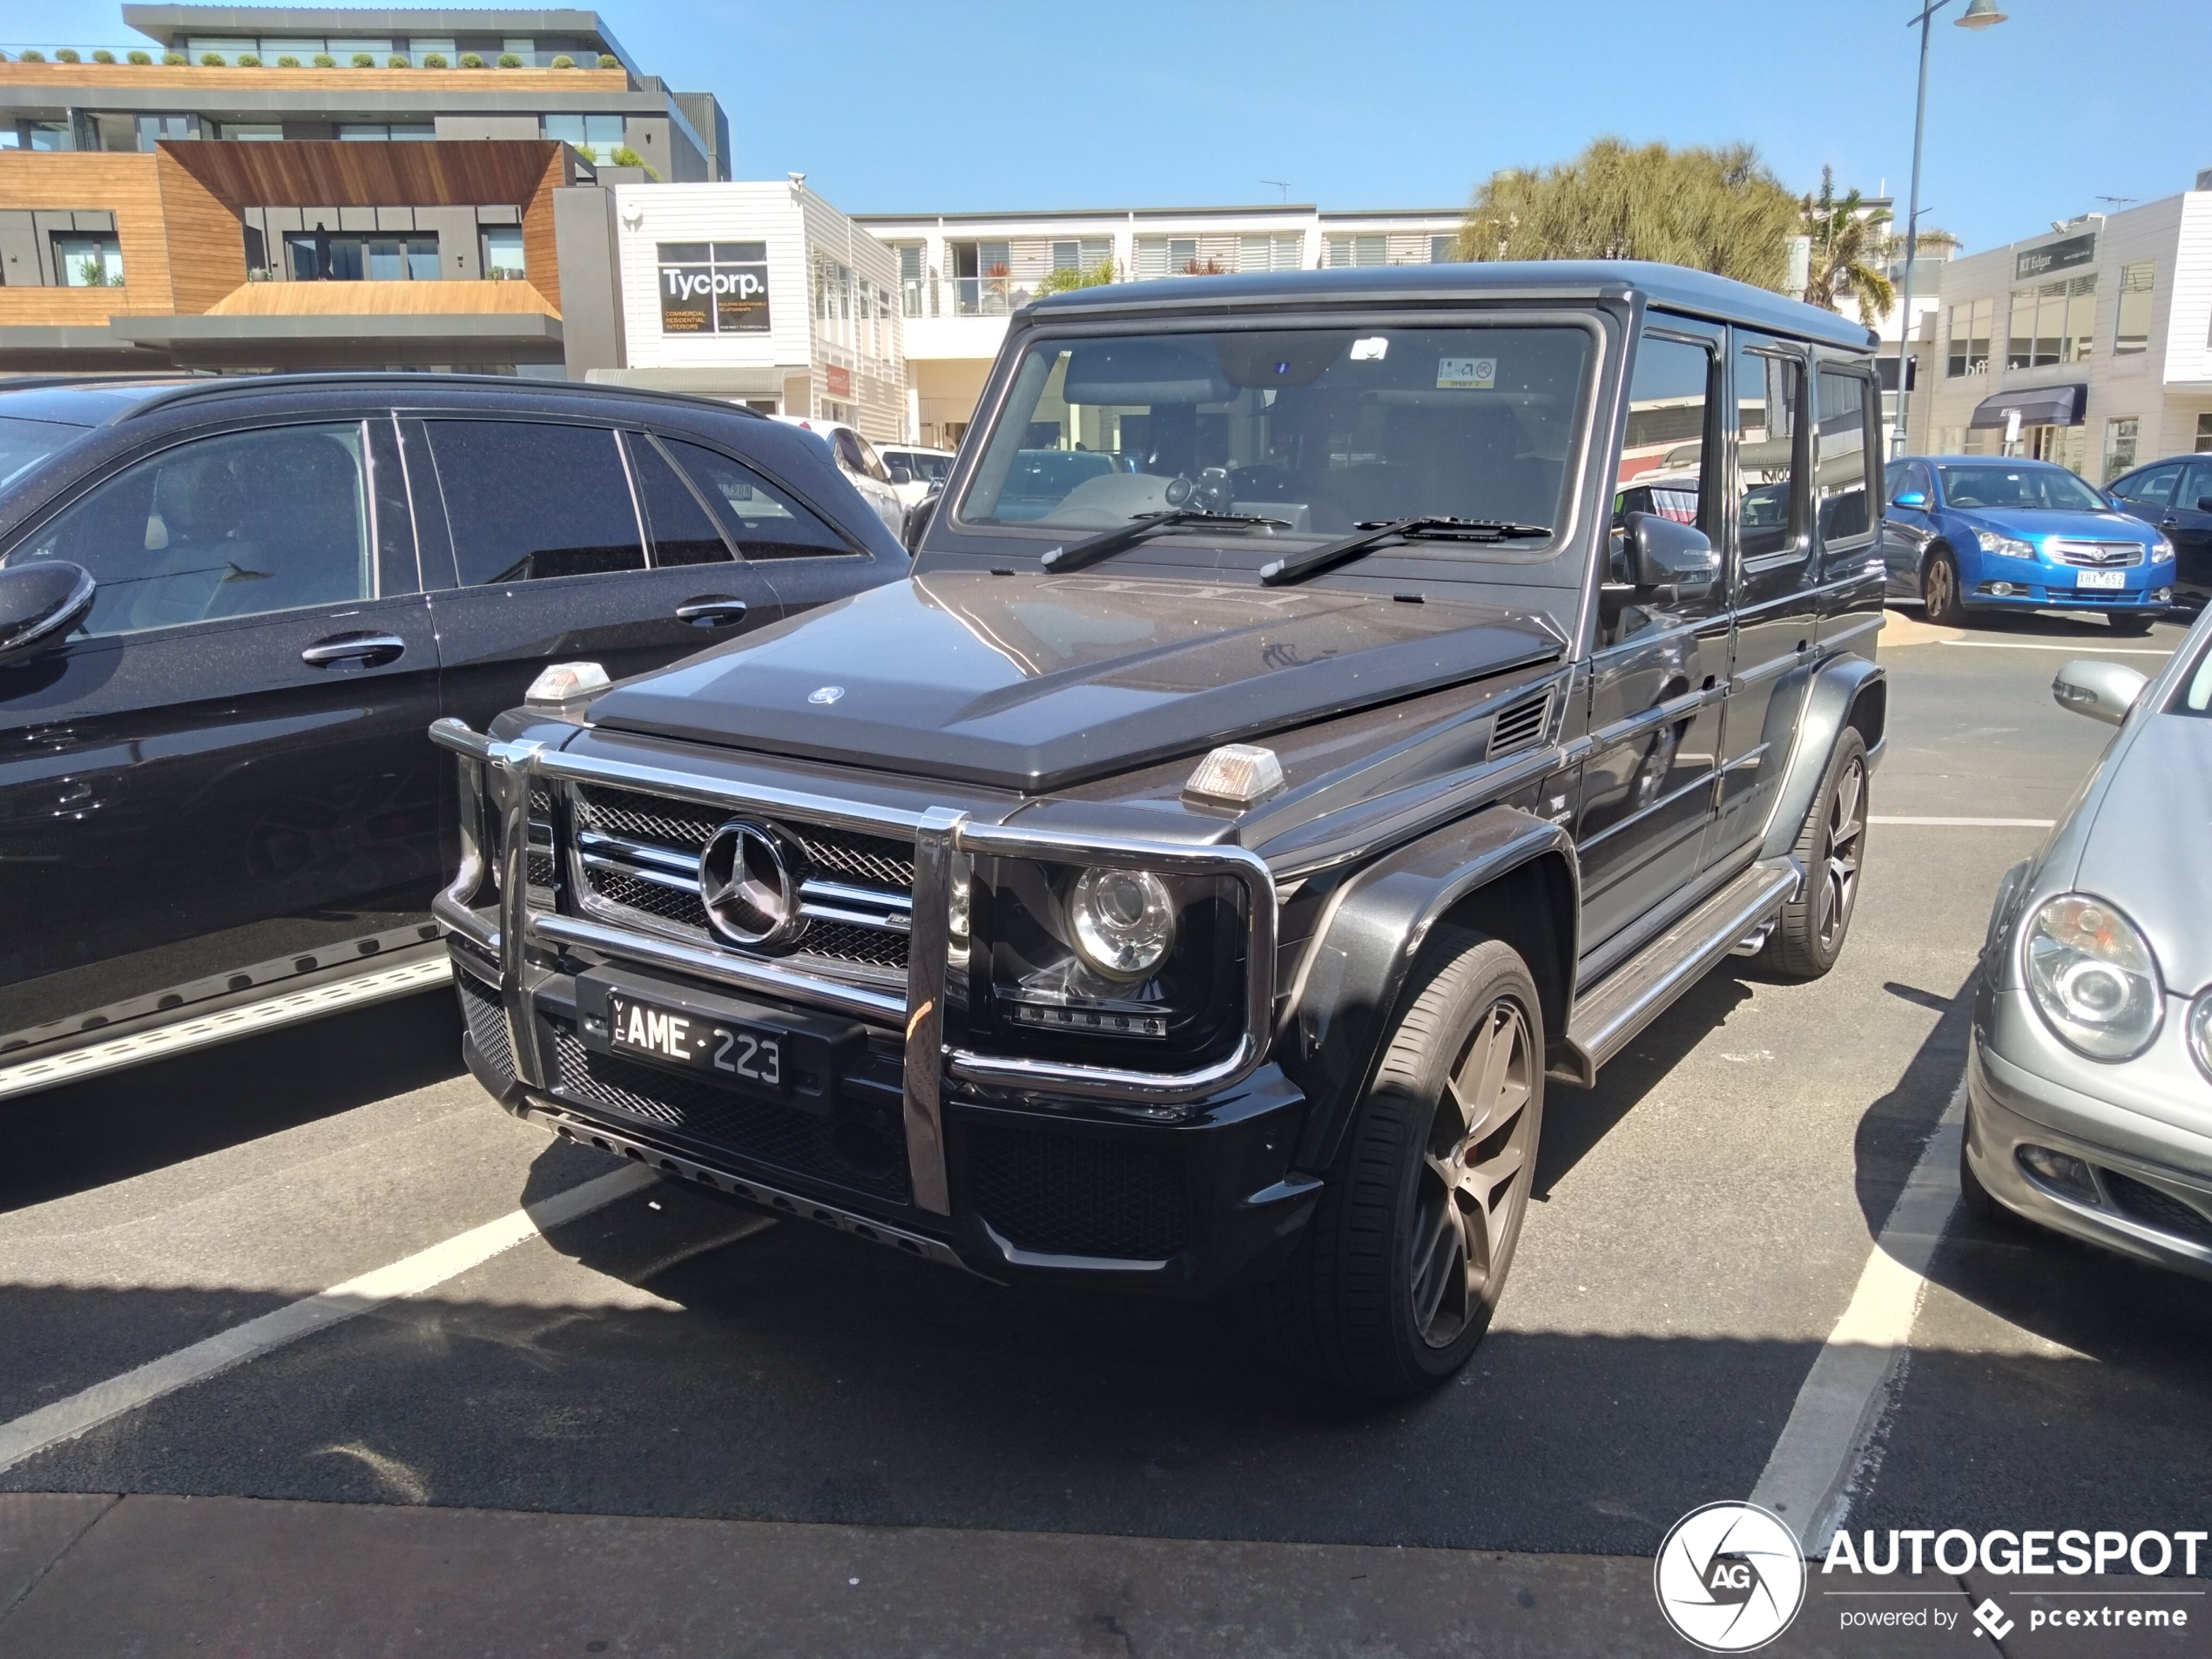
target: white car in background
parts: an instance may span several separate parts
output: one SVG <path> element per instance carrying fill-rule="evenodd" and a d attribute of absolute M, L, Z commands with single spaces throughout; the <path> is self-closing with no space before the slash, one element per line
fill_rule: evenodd
<path fill-rule="evenodd" d="M 815 417 L 780 415 L 770 418 L 813 433 L 826 442 L 837 465 L 894 536 L 900 534 L 907 507 L 884 462 L 871 442 L 849 424 Z"/>
<path fill-rule="evenodd" d="M 941 486 L 948 477 L 954 457 L 954 452 L 906 445 L 882 448 L 879 452 L 903 504 L 909 509 L 921 501 L 934 486 Z M 902 469 L 906 479 L 900 480 Z"/>

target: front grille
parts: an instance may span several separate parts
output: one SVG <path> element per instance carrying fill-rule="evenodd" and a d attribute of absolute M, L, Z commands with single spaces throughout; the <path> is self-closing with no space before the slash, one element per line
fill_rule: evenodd
<path fill-rule="evenodd" d="M 904 1204 L 909 1197 L 906 1169 L 895 1161 L 886 1170 L 879 1159 L 857 1163 L 839 1153 L 833 1119 L 769 1101 L 740 1095 L 685 1075 L 597 1052 L 585 1047 L 570 1022 L 549 1016 L 541 1022 L 552 1036 L 549 1055 L 553 1090 L 576 1103 L 640 1121 L 710 1151 L 721 1150 L 736 1158 L 828 1182 L 879 1198 Z"/>
<path fill-rule="evenodd" d="M 2200 1243 L 2212 1242 L 2212 1218 L 2191 1205 L 2155 1187 L 2110 1170 L 2102 1170 L 2105 1186 L 2115 1205 L 2135 1219 Z"/>
<path fill-rule="evenodd" d="M 513 1084 L 515 1078 L 507 1016 L 498 994 L 467 972 L 456 972 L 455 977 L 462 1011 L 471 1041 L 502 1087 Z"/>
<path fill-rule="evenodd" d="M 667 799 L 612 787 L 579 785 L 574 791 L 576 828 L 656 848 L 695 860 L 719 826 L 737 814 L 732 809 Z M 795 854 L 794 880 L 819 879 L 871 889 L 903 900 L 909 895 L 914 876 L 912 841 L 823 825 L 770 819 Z M 617 869 L 587 865 L 583 872 L 588 899 L 595 909 L 695 943 L 729 948 L 711 933 L 704 905 L 695 892 Z M 799 958 L 903 975 L 907 962 L 907 937 L 904 933 L 817 919 L 806 923 L 785 952 Z M 672 866 L 657 869 L 664 878 L 674 873 Z"/>
<path fill-rule="evenodd" d="M 1188 1244 L 1188 1205 L 1181 1157 L 1166 1150 L 1116 1141 L 981 1125 L 967 1135 L 968 1175 L 974 1206 L 999 1233 L 1016 1246 L 1040 1252 L 1139 1260 L 1163 1260 Z"/>
<path fill-rule="evenodd" d="M 2054 559 L 2067 565 L 2091 568 L 2115 568 L 2137 566 L 2144 563 L 2145 550 L 2141 543 L 2130 541 L 2075 540 L 2054 540 L 2046 544 Z"/>

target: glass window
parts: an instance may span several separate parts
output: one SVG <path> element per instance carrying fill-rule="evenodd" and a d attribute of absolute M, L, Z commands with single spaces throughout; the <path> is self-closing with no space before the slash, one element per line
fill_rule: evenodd
<path fill-rule="evenodd" d="M 2212 462 L 2196 462 L 2188 464 L 2177 493 L 2177 504 L 2182 510 L 2199 512 L 2212 511 L 2204 505 L 2206 500 L 2212 497 Z"/>
<path fill-rule="evenodd" d="M 1869 442 L 1867 423 L 1871 401 L 1866 395 L 1866 382 L 1858 375 L 1824 368 L 1817 375 L 1818 449 L 1815 475 L 1816 523 L 1823 546 L 1832 550 L 1868 536 L 1872 528 L 1867 497 Z"/>
<path fill-rule="evenodd" d="M 2123 498 L 2138 504 L 2152 506 L 2171 505 L 2182 469 L 2177 463 L 2148 468 L 2126 482 Z"/>
<path fill-rule="evenodd" d="M 1946 377 L 1953 378 L 1987 373 L 1990 363 L 1992 325 L 1994 314 L 1994 300 L 1986 298 L 1948 307 L 1947 321 L 1948 346 L 1946 368 Z"/>
<path fill-rule="evenodd" d="M 66 123 L 36 121 L 24 123 L 29 148 L 34 152 L 67 152 L 74 149 L 74 140 L 71 130 Z"/>
<path fill-rule="evenodd" d="M 111 233 L 68 233 L 57 232 L 51 236 L 54 266 L 64 287 L 124 287 L 124 269 L 118 239 Z"/>
<path fill-rule="evenodd" d="M 488 226 L 482 231 L 484 275 L 489 279 L 520 280 L 526 276 L 526 260 L 522 231 L 519 226 Z"/>
<path fill-rule="evenodd" d="M 1716 516 L 1704 490 L 1703 457 L 1707 435 L 1711 354 L 1702 345 L 1654 336 L 1646 338 L 1638 347 L 1614 504 L 1615 527 L 1628 511 L 1648 511 L 1717 534 Z"/>
<path fill-rule="evenodd" d="M 2094 351 L 2095 273 L 2014 290 L 2010 296 L 2006 361 L 2008 369 L 2088 361 Z"/>
<path fill-rule="evenodd" d="M 2212 413 L 2197 415 L 2193 452 L 2199 453 L 2212 452 Z"/>
<path fill-rule="evenodd" d="M 653 563 L 658 567 L 683 566 L 728 562 L 734 556 L 716 523 L 651 440 L 634 434 L 628 440 L 631 458 L 645 509 L 653 547 Z"/>
<path fill-rule="evenodd" d="M 334 233 L 320 231 L 286 233 L 285 243 L 293 280 L 429 280 L 440 278 L 437 238 L 434 235 L 388 236 Z"/>
<path fill-rule="evenodd" d="M 138 150 L 151 151 L 162 140 L 188 140 L 197 138 L 199 133 L 199 118 L 196 114 L 146 114 L 137 117 Z"/>
<path fill-rule="evenodd" d="M 1429 257 L 1432 263 L 1450 262 L 1455 258 L 1456 235 L 1440 234 L 1429 237 Z"/>
<path fill-rule="evenodd" d="M 541 118 L 543 134 L 547 138 L 567 143 L 594 161 L 610 161 L 615 151 L 625 145 L 624 118 L 619 114 L 548 114 Z"/>
<path fill-rule="evenodd" d="M 724 516 L 724 524 L 744 557 L 751 560 L 852 554 L 855 548 L 812 511 L 772 486 L 744 464 L 703 446 L 679 440 L 665 440 L 666 449 L 700 487 L 708 502 Z"/>
<path fill-rule="evenodd" d="M 1894 506 L 1904 495 L 1919 494 L 1925 504 L 1931 492 L 1925 467 L 1917 462 L 1905 462 L 1898 466 L 1892 482 L 1889 501 Z"/>
<path fill-rule="evenodd" d="M 1803 401 L 1804 368 L 1799 361 L 1744 348 L 1737 353 L 1735 379 L 1738 430 L 1738 469 L 1743 492 L 1738 502 L 1738 546 L 1746 560 L 1790 553 L 1798 543 L 1795 516 L 1797 425 Z"/>
<path fill-rule="evenodd" d="M 1135 515 L 1185 503 L 1277 519 L 1290 536 L 1338 536 L 1361 521 L 1439 514 L 1554 527 L 1564 516 L 1563 490 L 1576 456 L 1591 341 L 1578 327 L 1325 327 L 1106 336 L 1039 344 L 1023 356 L 960 510 L 968 523 L 1112 529 Z M 1544 548 L 1534 538 L 1510 544 L 1514 555 Z"/>
<path fill-rule="evenodd" d="M 2135 466 L 2139 435 L 2139 420 L 2134 416 L 2109 417 L 2105 423 L 2102 477 L 2107 484 Z"/>
<path fill-rule="evenodd" d="M 281 124 L 254 124 L 223 122 L 219 128 L 220 139 L 228 142 L 281 142 L 285 137 Z"/>
<path fill-rule="evenodd" d="M 2182 685 L 2179 694 L 2168 706 L 2168 711 L 2202 716 L 2212 714 L 2212 645 L 2208 645 L 2195 667 Z"/>
<path fill-rule="evenodd" d="M 1388 263 L 1388 237 L 1385 234 L 1333 235 L 1325 239 L 1325 264 L 1332 267 L 1360 267 L 1382 266 Z"/>
<path fill-rule="evenodd" d="M 44 459 L 85 435 L 86 428 L 39 420 L 0 416 L 0 488 L 4 488 Z"/>
<path fill-rule="evenodd" d="M 2114 354 L 2115 357 L 2141 354 L 2147 353 L 2151 323 L 2151 310 L 2155 266 L 2151 260 L 2125 266 L 2121 272 Z"/>
<path fill-rule="evenodd" d="M 99 584 L 83 631 L 101 636 L 367 598 L 374 592 L 360 426 L 352 423 L 281 428 L 222 435 L 186 443 L 136 464 L 69 509 L 10 556 L 10 563 L 40 558 L 66 559 L 86 568 Z"/>
<path fill-rule="evenodd" d="M 450 525 L 461 583 L 474 585 L 643 569 L 646 563 L 628 482 L 612 431 L 603 428 L 505 421 L 438 420 L 428 422 L 430 444 Z"/>
<path fill-rule="evenodd" d="M 2105 511 L 2106 504 L 2099 493 L 2072 472 L 2056 465 L 1950 464 L 1940 468 L 1946 504 L 1959 509 L 2016 508 L 2080 511 Z"/>

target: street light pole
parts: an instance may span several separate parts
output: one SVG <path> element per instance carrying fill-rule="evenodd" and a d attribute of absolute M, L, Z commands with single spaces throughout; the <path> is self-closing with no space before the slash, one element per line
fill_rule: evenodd
<path fill-rule="evenodd" d="M 1894 453 L 1903 454 L 1907 446 L 1910 378 L 1912 338 L 1912 301 L 1919 212 L 1919 201 L 1932 19 L 1952 0 L 1932 0 L 1907 26 L 1918 25 L 1920 30 L 1919 78 L 1906 226 L 1905 268 L 1900 299 L 1900 339 L 1898 374 L 1898 417 L 1893 437 Z M 1966 13 L 1957 20 L 1957 26 L 1979 30 L 2006 21 L 1995 0 L 1970 0 Z"/>

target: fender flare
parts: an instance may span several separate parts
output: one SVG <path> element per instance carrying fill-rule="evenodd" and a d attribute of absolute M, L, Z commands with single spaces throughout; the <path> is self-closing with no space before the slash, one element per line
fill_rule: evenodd
<path fill-rule="evenodd" d="M 1307 1170 L 1326 1170 L 1378 1059 L 1411 968 L 1434 925 L 1482 889 L 1528 869 L 1542 907 L 1535 914 L 1517 902 L 1508 918 L 1517 944 L 1542 944 L 1530 967 L 1544 995 L 1547 1036 L 1562 1036 L 1571 1008 L 1579 936 L 1579 873 L 1569 829 L 1513 806 L 1495 805 L 1394 851 L 1346 878 L 1327 905 L 1300 962 L 1279 1029 L 1277 1058 L 1312 1103 L 1292 1163 Z"/>
<path fill-rule="evenodd" d="M 1757 856 L 1764 860 L 1791 853 L 1844 729 L 1858 725 L 1866 739 L 1871 764 L 1878 763 L 1885 734 L 1886 673 L 1874 660 L 1848 655 L 1830 661 L 1815 671 L 1804 694 L 1794 740 Z"/>

